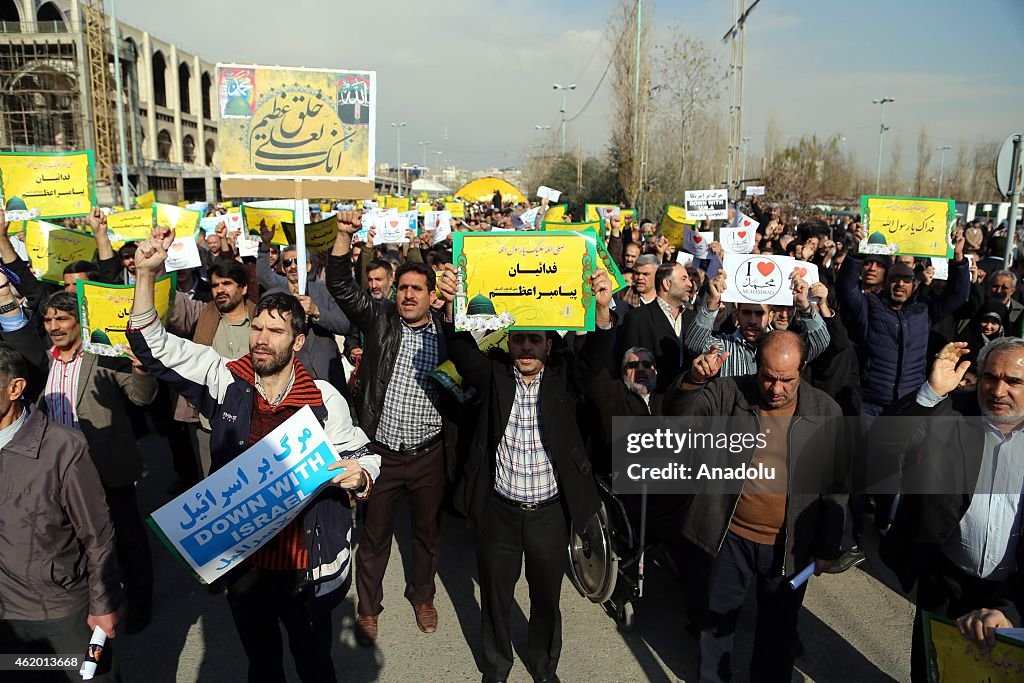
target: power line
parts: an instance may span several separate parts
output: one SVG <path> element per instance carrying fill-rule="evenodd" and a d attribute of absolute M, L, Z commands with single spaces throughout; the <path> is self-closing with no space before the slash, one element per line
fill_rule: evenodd
<path fill-rule="evenodd" d="M 565 119 L 566 122 L 571 122 L 580 117 L 591 103 L 605 80 L 615 58 L 619 51 L 627 41 L 619 40 L 616 44 L 603 73 L 595 88 L 581 109 L 571 117 Z M 632 12 L 635 15 L 640 0 L 636 0 Z M 612 27 L 609 22 L 608 31 Z"/>

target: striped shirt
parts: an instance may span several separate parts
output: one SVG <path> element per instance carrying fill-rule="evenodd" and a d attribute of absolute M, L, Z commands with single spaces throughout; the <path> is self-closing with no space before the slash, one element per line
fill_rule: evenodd
<path fill-rule="evenodd" d="M 515 398 L 503 436 L 497 447 L 495 479 L 495 491 L 500 495 L 513 501 L 534 503 L 548 500 L 559 494 L 558 477 L 544 443 L 543 428 L 540 415 L 540 390 L 544 369 L 528 385 L 517 369 L 513 368 L 516 384 Z"/>
<path fill-rule="evenodd" d="M 71 360 L 63 360 L 60 356 L 60 350 L 56 347 L 50 348 L 50 353 L 53 358 L 44 393 L 48 416 L 54 421 L 64 426 L 74 429 L 79 429 L 79 425 L 76 404 L 83 351 L 80 345 Z"/>
<path fill-rule="evenodd" d="M 439 434 L 442 427 L 441 416 L 437 407 L 441 397 L 439 384 L 428 376 L 439 365 L 438 334 L 433 321 L 417 328 L 412 328 L 402 321 L 402 336 L 392 375 L 385 396 L 376 435 L 377 442 L 396 452 L 422 445 Z"/>
<path fill-rule="evenodd" d="M 697 304 L 695 318 L 686 331 L 685 340 L 686 347 L 691 353 L 698 354 L 708 353 L 713 345 L 719 345 L 719 355 L 725 352 L 729 353 L 718 375 L 720 377 L 728 377 L 755 374 L 757 372 L 755 360 L 756 347 L 746 341 L 739 329 L 728 335 L 713 331 L 712 327 L 718 311 L 708 311 L 705 301 Z M 815 360 L 830 344 L 831 339 L 826 326 L 820 315 L 813 312 L 808 316 L 800 316 L 803 324 L 802 336 L 807 346 L 807 361 Z"/>

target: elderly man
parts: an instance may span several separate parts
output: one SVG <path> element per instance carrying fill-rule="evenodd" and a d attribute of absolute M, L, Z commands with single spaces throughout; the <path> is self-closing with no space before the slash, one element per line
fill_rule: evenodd
<path fill-rule="evenodd" d="M 1017 275 L 1011 270 L 1000 270 L 988 276 L 989 288 L 989 297 L 1002 303 L 1005 308 L 1003 319 L 1004 328 L 1011 334 L 1018 335 L 1022 333 L 1022 314 L 1024 314 L 1024 305 L 1013 298 L 1017 290 Z"/>
<path fill-rule="evenodd" d="M 808 355 L 802 337 L 787 331 L 773 331 L 758 339 L 755 374 L 718 378 L 730 354 L 719 354 L 717 345 L 696 359 L 664 401 L 665 414 L 706 418 L 730 416 L 733 429 L 746 423 L 765 437 L 761 446 L 738 453 L 729 452 L 727 466 L 766 466 L 785 473 L 772 481 L 750 480 L 743 484 L 741 491 L 695 495 L 682 520 L 682 534 L 697 550 L 710 558 L 699 650 L 700 681 L 730 681 L 733 640 L 741 608 L 750 585 L 757 580 L 758 610 L 753 656 L 750 668 L 752 681 L 789 681 L 797 648 L 797 620 L 807 584 L 792 590 L 787 580 L 813 562 L 816 575 L 828 569 L 840 553 L 846 496 L 841 494 L 846 476 L 847 450 L 840 408 L 828 395 L 799 379 Z M 807 482 L 817 482 L 817 490 L 809 490 Z"/>
<path fill-rule="evenodd" d="M 637 258 L 633 266 L 634 273 L 633 278 L 633 285 L 620 295 L 620 300 L 634 308 L 652 303 L 657 297 L 655 285 L 655 276 L 658 268 L 661 264 L 661 260 L 653 254 L 645 254 Z"/>
<path fill-rule="evenodd" d="M 977 358 L 980 371 L 976 392 L 955 392 L 969 367 L 967 343 L 955 342 L 944 346 L 935 360 L 926 382 L 892 409 L 901 419 L 877 421 L 869 437 L 869 448 L 880 459 L 873 464 L 889 462 L 895 468 L 906 454 L 913 456 L 902 475 L 903 495 L 894 521 L 880 548 L 883 560 L 895 571 L 905 592 L 917 585 L 917 616 L 913 640 L 911 666 L 912 681 L 927 680 L 920 612 L 924 610 L 955 618 L 974 608 L 989 607 L 1004 583 L 1018 569 L 1024 472 L 1024 433 L 1019 428 L 1024 422 L 1024 339 L 1003 336 L 987 344 Z"/>
<path fill-rule="evenodd" d="M 690 296 L 692 285 L 686 268 L 678 263 L 668 263 L 657 267 L 654 278 L 656 295 L 655 304 L 632 309 L 626 314 L 621 333 L 621 346 L 625 348 L 638 347 L 651 350 L 654 354 L 656 364 L 660 371 L 658 378 L 658 388 L 665 389 L 683 368 L 685 349 L 684 341 L 686 304 Z"/>

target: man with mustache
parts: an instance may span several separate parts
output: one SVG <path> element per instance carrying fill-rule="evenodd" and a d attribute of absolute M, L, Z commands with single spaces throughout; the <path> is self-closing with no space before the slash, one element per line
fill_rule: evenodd
<path fill-rule="evenodd" d="M 898 419 L 877 419 L 869 436 L 869 452 L 877 456 L 871 465 L 889 465 L 889 470 L 900 475 L 901 498 L 895 519 L 880 546 L 881 557 L 896 574 L 905 592 L 917 585 L 917 611 L 912 642 L 911 679 L 915 683 L 927 680 L 921 612 L 925 610 L 955 619 L 974 609 L 998 606 L 1006 581 L 1019 577 L 1024 481 L 1024 354 L 1024 339 L 1002 336 L 985 345 L 978 358 L 979 376 L 976 391 L 956 391 L 969 367 L 967 342 L 948 343 L 937 355 L 929 375 L 916 392 L 902 399 L 891 411 Z"/>

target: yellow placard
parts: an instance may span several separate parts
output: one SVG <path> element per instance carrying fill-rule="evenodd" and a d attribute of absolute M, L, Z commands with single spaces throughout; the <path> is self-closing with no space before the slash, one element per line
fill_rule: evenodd
<path fill-rule="evenodd" d="M 603 238 L 597 240 L 595 244 L 596 251 L 599 259 L 598 268 L 607 271 L 612 282 L 612 289 L 613 293 L 623 289 L 628 285 L 618 266 L 608 252 Z M 549 231 L 569 230 L 576 231 L 589 231 L 589 234 L 595 235 L 600 234 L 601 220 L 578 223 L 554 222 L 542 222 L 542 230 Z"/>
<path fill-rule="evenodd" d="M 1013 683 L 1024 680 L 1024 645 L 1019 641 L 1009 639 L 997 634 L 996 644 L 991 650 L 985 651 L 963 637 L 956 625 L 940 619 L 929 613 L 922 613 L 926 623 L 926 647 L 929 670 L 929 679 L 938 683 Z"/>
<path fill-rule="evenodd" d="M 545 213 L 543 220 L 545 222 L 567 222 L 567 204 L 561 204 L 559 205 L 550 206 Z"/>
<path fill-rule="evenodd" d="M 295 223 L 295 214 L 294 209 L 258 207 L 251 204 L 243 203 L 242 208 L 243 221 L 247 232 L 254 231 L 258 234 L 261 229 L 261 221 L 265 221 L 267 227 L 275 231 L 271 243 L 280 246 L 284 246 L 290 243 L 283 229 L 283 223 Z"/>
<path fill-rule="evenodd" d="M 151 190 L 136 197 L 134 202 L 141 208 L 150 208 L 156 201 L 155 191 Z"/>
<path fill-rule="evenodd" d="M 319 206 L 321 213 L 327 213 L 333 210 L 333 205 L 329 203 L 319 203 Z"/>
<path fill-rule="evenodd" d="M 862 196 L 862 218 L 867 239 L 861 242 L 860 253 L 879 253 L 891 255 L 906 255 L 920 257 L 953 258 L 953 249 L 950 234 L 956 218 L 954 201 L 950 199 Z"/>
<path fill-rule="evenodd" d="M 668 239 L 669 243 L 677 247 L 681 246 L 683 242 L 686 226 L 691 225 L 696 225 L 698 221 L 686 218 L 686 213 L 685 208 L 670 204 L 665 206 L 665 211 L 661 221 L 658 226 L 658 232 Z"/>
<path fill-rule="evenodd" d="M 373 183 L 372 153 L 376 95 L 375 72 L 261 66 L 257 65 L 217 64 L 217 88 L 219 109 L 218 134 L 219 161 L 222 178 L 239 177 L 246 179 L 348 181 Z"/>
<path fill-rule="evenodd" d="M 153 208 L 147 208 L 108 214 L 107 219 L 107 226 L 112 233 L 111 240 L 124 242 L 131 241 L 141 241 L 149 238 L 152 233 L 155 218 Z"/>
<path fill-rule="evenodd" d="M 410 210 L 411 204 L 410 198 L 406 197 L 395 197 L 389 196 L 385 198 L 385 205 L 381 208 L 392 209 L 396 209 L 400 212 L 405 212 Z"/>
<path fill-rule="evenodd" d="M 63 270 L 69 264 L 78 260 L 91 261 L 96 249 L 94 238 L 88 234 L 63 228 L 43 221 L 25 221 L 25 240 L 27 252 L 32 262 L 32 270 L 38 279 L 63 284 Z"/>
<path fill-rule="evenodd" d="M 104 355 L 127 355 L 128 342 L 125 334 L 134 299 L 134 285 L 114 285 L 79 279 L 77 289 L 83 347 L 86 352 Z M 155 309 L 165 325 L 168 324 L 174 298 L 176 277 L 173 273 L 155 280 Z"/>
<path fill-rule="evenodd" d="M 416 210 L 419 216 L 424 216 L 427 212 L 432 210 L 432 205 L 428 202 L 416 202 Z"/>
<path fill-rule="evenodd" d="M 442 363 L 433 371 L 428 373 L 430 377 L 436 380 L 446 389 L 453 394 L 460 403 L 464 402 L 467 397 L 461 386 L 462 378 L 452 362 L 449 360 Z M 479 350 L 485 353 L 492 348 L 499 348 L 508 351 L 507 345 L 509 330 L 498 330 L 483 337 L 477 343 Z"/>
<path fill-rule="evenodd" d="M 304 229 L 306 249 L 310 253 L 324 253 L 333 247 L 336 237 L 338 224 L 335 215 L 317 222 L 306 224 Z M 286 221 L 283 225 L 283 230 L 288 244 L 296 244 L 295 225 Z"/>
<path fill-rule="evenodd" d="M 233 202 L 231 201 L 223 201 L 218 203 L 221 208 L 228 209 L 235 208 Z"/>
<path fill-rule="evenodd" d="M 452 218 L 465 218 L 465 206 L 463 202 L 459 201 L 444 201 L 444 210 L 451 212 Z"/>
<path fill-rule="evenodd" d="M 58 153 L 32 153 L 6 152 L 0 153 L 0 194 L 5 199 L 7 209 L 38 210 L 41 218 L 57 218 L 88 214 L 96 201 L 94 162 L 92 150 Z"/>
<path fill-rule="evenodd" d="M 159 203 L 153 205 L 155 227 L 170 228 L 176 237 L 183 237 L 197 234 L 202 216 L 201 212 L 192 210 L 177 206 Z"/>
<path fill-rule="evenodd" d="M 596 237 L 592 232 L 513 232 L 482 233 L 460 232 L 453 233 L 453 261 L 458 265 L 463 285 L 456 297 L 456 327 L 466 328 L 469 322 L 466 316 L 469 307 L 490 304 L 498 315 L 507 313 L 516 319 L 512 329 L 551 330 L 593 330 L 595 305 L 590 280 L 597 266 Z"/>

